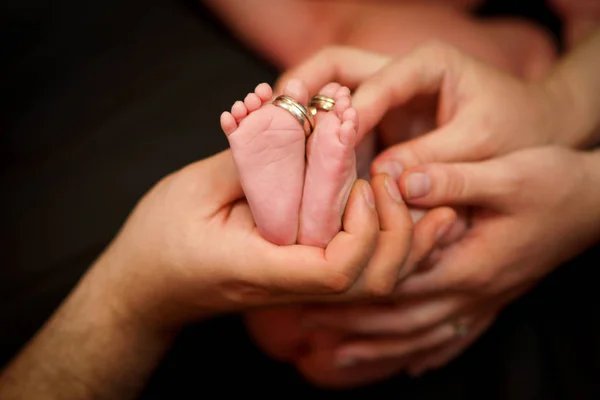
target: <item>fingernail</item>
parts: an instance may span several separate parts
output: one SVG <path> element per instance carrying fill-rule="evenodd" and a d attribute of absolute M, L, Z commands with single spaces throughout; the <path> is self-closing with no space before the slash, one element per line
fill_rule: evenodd
<path fill-rule="evenodd" d="M 408 199 L 413 199 L 425 196 L 428 194 L 431 188 L 431 181 L 429 177 L 424 173 L 411 173 L 406 179 L 406 190 Z"/>
<path fill-rule="evenodd" d="M 383 162 L 375 167 L 376 174 L 384 174 L 382 173 L 388 174 L 395 182 L 399 179 L 402 174 L 404 170 L 403 166 L 398 162 L 394 161 L 386 161 L 388 162 Z"/>
<path fill-rule="evenodd" d="M 384 182 L 385 188 L 386 186 L 387 191 L 391 198 L 398 202 L 403 202 L 403 200 L 401 194 L 395 181 L 395 179 L 393 182 L 391 177 L 386 177 Z"/>
<path fill-rule="evenodd" d="M 421 209 L 417 209 L 411 208 L 409 210 L 413 223 L 414 224 L 415 224 L 419 221 L 425 216 L 426 212 L 425 210 Z"/>
<path fill-rule="evenodd" d="M 449 232 L 453 225 L 453 222 L 449 223 L 447 223 L 439 228 L 435 235 L 435 239 L 436 243 L 438 241 Z"/>
<path fill-rule="evenodd" d="M 374 195 L 372 190 L 369 184 L 365 183 L 362 186 L 363 194 L 366 202 L 369 207 L 374 210 L 376 209 L 375 204 Z"/>
<path fill-rule="evenodd" d="M 430 254 L 421 264 L 418 270 L 418 272 L 424 272 L 429 270 L 435 266 L 441 259 L 443 252 L 443 251 L 438 248 L 435 248 Z"/>
<path fill-rule="evenodd" d="M 347 368 L 354 366 L 358 364 L 359 360 L 353 357 L 341 357 L 336 360 L 335 366 L 340 369 Z"/>

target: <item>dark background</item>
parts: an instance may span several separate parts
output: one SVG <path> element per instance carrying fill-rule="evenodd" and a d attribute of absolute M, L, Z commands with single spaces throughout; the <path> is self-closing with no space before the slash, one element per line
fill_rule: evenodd
<path fill-rule="evenodd" d="M 0 289 L 0 366 L 5 364 L 43 323 L 113 236 L 137 201 L 155 182 L 173 170 L 228 147 L 219 125 L 219 114 L 261 81 L 273 83 L 277 72 L 238 43 L 195 1 L 137 0 L 90 2 L 71 0 L 4 0 L 0 6 L 0 164 L 1 168 Z M 496 325 L 470 351 L 448 367 L 415 380 L 400 378 L 352 393 L 383 397 L 503 399 L 569 399 L 600 398 L 600 314 L 595 306 L 598 285 L 590 276 L 599 265 L 597 248 L 549 277 L 542 285 L 505 311 Z M 294 374 L 293 368 L 267 360 L 249 341 L 237 316 L 228 316 L 191 327 L 184 332 L 151 381 L 143 398 L 202 397 L 202 391 L 232 396 L 243 390 L 243 394 L 281 396 L 283 387 L 298 396 L 318 393 Z M 518 14 L 533 18 L 557 33 L 560 26 L 555 16 L 539 2 L 493 1 L 482 7 L 481 15 Z"/>

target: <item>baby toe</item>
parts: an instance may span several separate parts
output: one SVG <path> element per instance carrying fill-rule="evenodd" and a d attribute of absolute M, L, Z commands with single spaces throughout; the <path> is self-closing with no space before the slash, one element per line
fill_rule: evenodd
<path fill-rule="evenodd" d="M 266 83 L 261 83 L 255 88 L 255 92 L 262 102 L 265 102 L 271 99 L 273 95 L 273 91 L 270 85 Z"/>
<path fill-rule="evenodd" d="M 343 113 L 342 117 L 342 121 L 352 121 L 355 126 L 355 128 L 358 124 L 358 113 L 356 109 L 352 107 L 348 107 Z"/>
<path fill-rule="evenodd" d="M 341 96 L 337 98 L 336 97 L 335 102 L 334 111 L 337 115 L 340 120 L 343 120 L 344 113 L 349 109 L 351 108 L 351 100 L 349 96 Z"/>
<path fill-rule="evenodd" d="M 224 112 L 221 114 L 220 121 L 222 129 L 227 136 L 228 136 L 234 132 L 237 128 L 237 123 L 235 119 L 231 113 L 227 112 Z"/>
<path fill-rule="evenodd" d="M 246 106 L 243 101 L 236 101 L 232 107 L 231 112 L 232 115 L 235 119 L 238 124 L 248 113 Z"/>
<path fill-rule="evenodd" d="M 246 96 L 244 103 L 247 109 L 247 112 L 250 113 L 260 108 L 262 104 L 262 102 L 258 95 L 254 93 L 251 93 Z"/>
<path fill-rule="evenodd" d="M 356 129 L 354 123 L 351 121 L 345 121 L 340 128 L 340 139 L 341 143 L 345 145 L 353 148 L 356 143 Z"/>
<path fill-rule="evenodd" d="M 340 85 L 340 84 L 335 82 L 331 82 L 324 86 L 319 92 L 321 95 L 329 97 L 334 98 L 336 94 L 339 90 L 341 86 Z"/>
<path fill-rule="evenodd" d="M 293 98 L 293 99 L 302 104 L 306 104 L 308 101 L 308 89 L 305 83 L 298 79 L 291 79 L 286 85 L 284 89 L 283 94 Z"/>

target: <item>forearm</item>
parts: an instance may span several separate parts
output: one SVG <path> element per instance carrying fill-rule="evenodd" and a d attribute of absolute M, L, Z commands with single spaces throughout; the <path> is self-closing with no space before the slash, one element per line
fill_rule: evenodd
<path fill-rule="evenodd" d="M 133 313 L 125 309 L 120 303 L 108 269 L 104 266 L 105 259 L 101 258 L 90 270 L 67 299 L 19 355 L 9 364 L 0 377 L 0 399 L 130 399 L 137 395 L 173 339 L 175 332 L 161 331 L 149 327 Z"/>
<path fill-rule="evenodd" d="M 555 125 L 557 129 L 556 135 L 558 143 L 573 147 L 583 148 L 600 142 L 600 73 L 600 29 L 587 40 L 570 53 L 557 67 L 546 83 L 546 87 L 552 100 L 551 115 L 559 117 Z"/>

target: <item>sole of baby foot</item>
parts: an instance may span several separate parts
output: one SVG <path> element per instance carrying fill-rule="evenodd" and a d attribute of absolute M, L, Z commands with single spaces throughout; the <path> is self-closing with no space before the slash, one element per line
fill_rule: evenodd
<path fill-rule="evenodd" d="M 299 223 L 299 214 L 304 182 L 306 135 L 302 125 L 289 111 L 267 102 L 273 97 L 271 86 L 262 83 L 242 101 L 235 102 L 230 112 L 223 113 L 221 117 L 221 126 L 227 136 L 240 177 L 241 183 L 259 231 L 266 240 L 279 245 L 290 245 L 296 242 Z M 307 87 L 300 80 L 290 80 L 283 92 L 304 105 L 308 99 Z"/>
<path fill-rule="evenodd" d="M 357 112 L 351 105 L 350 90 L 334 83 L 326 86 L 321 90 L 320 94 L 334 99 L 335 105 L 332 111 L 319 111 L 315 117 L 315 128 L 307 143 L 307 166 L 300 215 L 300 226 L 297 243 L 315 246 L 326 247 L 329 242 L 341 229 L 342 217 L 351 188 L 357 176 L 355 147 L 357 138 Z"/>

